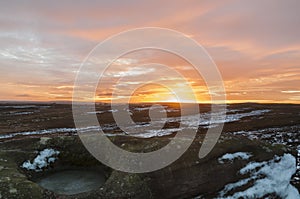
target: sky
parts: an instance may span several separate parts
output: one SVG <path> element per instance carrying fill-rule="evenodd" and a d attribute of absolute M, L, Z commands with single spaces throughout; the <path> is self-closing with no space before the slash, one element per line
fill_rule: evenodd
<path fill-rule="evenodd" d="M 150 27 L 160 27 L 175 30 L 183 33 L 203 46 L 214 61 L 220 71 L 226 91 L 227 103 L 251 102 L 270 103 L 300 103 L 300 0 L 294 0 L 188 0 L 184 1 L 174 0 L 162 0 L 143 1 L 139 0 L 99 1 L 42 1 L 32 0 L 20 1 L 0 1 L 0 100 L 27 101 L 72 101 L 72 94 L 76 75 L 82 62 L 93 48 L 99 43 L 115 34 L 135 28 Z M 99 85 L 95 94 L 95 99 L 99 101 L 111 100 L 113 87 L 122 79 L 117 99 L 121 101 L 129 97 L 132 102 L 148 101 L 176 101 L 173 94 L 178 93 L 186 96 L 185 101 L 189 101 L 189 93 L 186 93 L 186 83 L 162 72 L 160 66 L 141 66 L 153 62 L 165 64 L 183 74 L 195 92 L 198 103 L 207 102 L 210 98 L 205 82 L 201 76 L 195 75 L 189 63 L 169 53 L 147 50 L 142 52 L 130 53 L 112 63 L 103 80 Z M 145 83 L 145 77 L 164 81 L 165 87 L 158 85 L 143 85 L 132 92 L 133 86 Z M 121 77 L 133 77 L 126 81 Z"/>

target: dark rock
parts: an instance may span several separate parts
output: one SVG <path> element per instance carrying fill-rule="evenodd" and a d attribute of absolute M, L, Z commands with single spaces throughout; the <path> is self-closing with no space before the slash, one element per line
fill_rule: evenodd
<path fill-rule="evenodd" d="M 272 159 L 275 155 L 281 155 L 287 152 L 291 153 L 288 148 L 281 145 L 272 145 L 256 141 L 251 141 L 245 138 L 239 138 L 232 136 L 222 136 L 218 143 L 210 154 L 206 157 L 202 159 L 198 159 L 198 153 L 203 136 L 198 136 L 186 153 L 179 159 L 169 166 L 160 170 L 154 172 L 141 174 L 131 174 L 112 170 L 103 165 L 88 153 L 78 137 L 74 136 L 61 136 L 55 137 L 29 138 L 5 142 L 0 144 L 0 166 L 0 191 L 2 198 L 108 198 L 190 198 L 194 196 L 202 195 L 206 198 L 214 197 L 226 184 L 237 181 L 242 178 L 236 173 L 249 162 L 246 160 L 237 160 L 231 163 L 220 164 L 217 159 L 226 153 L 243 152 L 250 152 L 253 156 L 250 161 L 263 161 Z M 76 168 L 97 168 L 105 171 L 107 179 L 104 185 L 93 191 L 70 196 L 62 196 L 42 188 L 36 183 L 34 179 L 48 172 L 54 172 L 58 170 Z M 113 137 L 113 142 L 126 150 L 138 152 L 146 152 L 155 150 L 168 143 L 170 138 L 166 137 L 161 138 L 141 139 L 123 136 Z M 41 172 L 28 171 L 19 167 L 25 160 L 33 160 L 37 152 L 46 148 L 51 148 L 60 151 L 57 161 L 48 168 Z M 123 146 L 121 143 L 127 143 Z"/>

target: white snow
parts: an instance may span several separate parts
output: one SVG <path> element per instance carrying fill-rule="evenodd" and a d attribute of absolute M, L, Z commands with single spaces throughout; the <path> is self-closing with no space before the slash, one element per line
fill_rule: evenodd
<path fill-rule="evenodd" d="M 38 156 L 34 159 L 32 163 L 29 160 L 23 163 L 21 167 L 26 169 L 29 170 L 40 171 L 44 168 L 48 167 L 50 163 L 56 162 L 55 161 L 57 156 L 60 152 L 53 149 L 45 149 L 42 151 L 40 151 Z"/>
<path fill-rule="evenodd" d="M 298 160 L 297 169 L 300 170 L 300 144 L 297 148 L 298 153 L 297 156 Z"/>
<path fill-rule="evenodd" d="M 137 107 L 133 109 L 136 111 L 143 111 L 148 110 L 152 107 Z"/>
<path fill-rule="evenodd" d="M 211 113 L 204 113 L 193 115 L 188 115 L 180 117 L 174 117 L 162 119 L 163 120 L 152 121 L 152 125 L 157 126 L 161 126 L 161 123 L 172 122 L 181 122 L 182 125 L 187 127 L 193 129 L 197 130 L 200 124 L 203 128 L 213 127 L 221 123 L 226 122 L 232 122 L 237 121 L 244 117 L 253 116 L 258 116 L 270 111 L 271 110 L 257 110 L 244 113 L 235 113 L 237 110 L 232 111 L 228 111 L 234 113 L 227 115 L 225 120 L 217 120 L 211 121 Z M 0 135 L 0 139 L 7 139 L 12 138 L 17 136 L 36 135 L 50 134 L 61 133 L 76 133 L 78 129 L 74 128 L 54 128 L 52 129 L 47 129 L 35 131 L 21 132 Z M 154 137 L 158 137 L 172 134 L 182 129 L 179 128 L 177 129 L 172 129 L 170 130 L 166 129 L 151 131 L 147 130 L 145 131 L 142 129 L 146 126 L 140 125 L 136 125 L 131 127 L 138 131 L 136 134 L 130 134 L 134 136 L 147 138 Z M 90 130 L 94 130 L 101 129 L 101 126 L 89 126 L 91 127 L 80 128 L 81 132 L 89 132 Z M 111 124 L 113 125 L 107 125 L 102 128 L 103 130 L 113 130 L 117 129 L 117 125 Z M 135 108 L 135 110 L 147 110 L 151 107 L 142 107 L 140 108 Z M 87 112 L 87 114 L 91 114 L 104 113 L 101 111 L 97 112 Z M 115 112 L 118 110 L 109 110 L 105 112 Z"/>
<path fill-rule="evenodd" d="M 146 130 L 146 133 L 134 134 L 132 136 L 141 138 L 145 138 L 160 137 L 170 135 L 179 131 L 183 129 L 179 128 L 170 128 L 168 129 L 151 130 Z"/>
<path fill-rule="evenodd" d="M 246 160 L 250 158 L 251 157 L 253 156 L 249 153 L 243 152 L 237 152 L 235 153 L 231 153 L 233 154 L 228 153 L 224 155 L 220 158 L 219 157 L 218 162 L 222 164 L 226 162 L 226 161 L 230 161 L 231 162 L 235 159 L 241 159 Z"/>
<path fill-rule="evenodd" d="M 7 139 L 12 138 L 18 136 L 38 135 L 48 134 L 63 133 L 76 133 L 78 129 L 74 128 L 54 128 L 52 129 L 47 129 L 35 131 L 19 132 L 15 133 L 7 134 L 0 135 L 0 139 Z M 92 130 L 96 130 L 100 129 L 105 130 L 112 130 L 116 129 L 116 126 L 107 125 L 102 128 L 99 126 L 87 126 L 89 127 L 80 128 L 81 132 L 88 132 Z"/>
<path fill-rule="evenodd" d="M 181 109 L 169 108 L 167 109 L 165 109 L 158 112 L 165 112 L 169 113 L 174 112 L 179 112 L 180 110 Z"/>
<path fill-rule="evenodd" d="M 247 177 L 237 182 L 226 185 L 224 189 L 219 193 L 221 198 L 235 199 L 242 198 L 261 198 L 269 194 L 275 194 L 281 198 L 290 199 L 295 199 L 300 198 L 299 192 L 295 187 L 290 184 L 291 177 L 296 171 L 296 159 L 290 154 L 285 154 L 281 157 L 277 156 L 273 159 L 269 161 L 261 162 L 252 162 L 250 163 L 240 170 L 240 174 Z M 242 185 L 247 185 L 250 181 L 254 181 L 253 182 L 252 186 L 248 188 L 241 191 Z M 229 195 L 228 193 L 237 189 L 238 187 L 239 191 L 233 193 L 233 195 Z"/>
<path fill-rule="evenodd" d="M 15 105 L 11 105 L 9 106 L 0 106 L 0 108 L 9 108 L 20 109 L 35 108 L 38 106 L 34 105 L 19 105 L 13 106 Z"/>
<path fill-rule="evenodd" d="M 297 172 L 293 179 L 294 181 L 299 182 L 300 180 L 300 145 L 298 145 L 297 148 L 298 153 L 297 154 Z"/>
<path fill-rule="evenodd" d="M 274 144 L 272 143 L 282 144 L 294 147 L 294 143 L 298 143 L 300 141 L 299 137 L 300 133 L 300 125 L 292 125 L 294 126 L 289 126 L 270 128 L 261 129 L 253 131 L 248 131 L 228 132 L 229 133 L 235 135 L 239 135 L 244 136 L 252 140 L 259 139 L 259 140 L 263 140 L 269 143 Z"/>
<path fill-rule="evenodd" d="M 255 116 L 259 116 L 269 112 L 271 111 L 267 109 L 263 110 L 256 110 L 249 112 L 244 113 L 230 114 L 226 116 L 226 120 L 223 122 L 231 122 L 238 121 L 243 118 L 246 117 Z"/>
<path fill-rule="evenodd" d="M 17 109 L 22 109 L 37 108 L 49 108 L 52 106 L 40 105 L 42 106 L 34 105 L 9 105 L 7 106 L 0 106 L 0 109 L 6 109 L 10 108 Z"/>
<path fill-rule="evenodd" d="M 35 113 L 33 112 L 18 112 L 14 113 L 9 114 L 11 115 L 27 115 Z"/>
<path fill-rule="evenodd" d="M 145 107 L 135 107 L 134 110 L 137 111 L 144 111 L 152 109 L 160 109 L 162 107 L 165 109 L 169 108 L 167 107 L 169 106 L 149 106 Z"/>
<path fill-rule="evenodd" d="M 116 109 L 112 109 L 114 110 L 99 111 L 95 111 L 87 112 L 87 114 L 97 114 L 110 113 L 118 112 L 118 110 Z"/>
<path fill-rule="evenodd" d="M 108 112 L 114 113 L 119 111 L 116 109 L 112 109 L 114 110 L 108 110 Z"/>
<path fill-rule="evenodd" d="M 87 114 L 101 114 L 106 112 L 104 111 L 95 111 L 91 112 L 87 112 Z"/>
<path fill-rule="evenodd" d="M 238 121 L 245 117 L 249 117 L 258 116 L 262 115 L 268 112 L 270 112 L 270 110 L 267 109 L 263 110 L 256 110 L 248 112 L 242 113 L 227 114 L 225 119 L 211 120 L 212 114 L 216 114 L 218 115 L 221 113 L 213 113 L 207 112 L 209 113 L 203 113 L 194 115 L 190 115 L 178 117 L 168 118 L 161 121 L 162 122 L 180 122 L 184 125 L 198 129 L 198 126 L 205 126 L 214 127 L 219 124 L 224 123 L 226 123 Z"/>
<path fill-rule="evenodd" d="M 0 139 L 5 139 L 12 138 L 18 136 L 35 135 L 51 134 L 56 133 L 67 133 L 71 132 L 75 133 L 76 132 L 76 128 L 55 128 L 53 129 L 48 129 L 35 131 L 21 132 L 14 133 L 8 134 L 0 135 Z"/>

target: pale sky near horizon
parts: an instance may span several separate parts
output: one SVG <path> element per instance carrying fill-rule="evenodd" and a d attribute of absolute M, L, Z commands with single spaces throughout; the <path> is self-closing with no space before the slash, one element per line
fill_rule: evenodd
<path fill-rule="evenodd" d="M 156 0 L 150 1 L 95 1 L 39 1 L 35 0 L 19 1 L 0 1 L 0 66 L 1 70 L 0 79 L 0 100 L 66 101 L 71 100 L 73 85 L 77 70 L 85 57 L 97 44 L 110 36 L 129 29 L 154 26 L 173 29 L 187 35 L 202 45 L 206 49 L 217 65 L 224 81 L 228 102 L 271 102 L 300 103 L 300 0 L 214 0 L 160 1 Z M 127 65 L 140 64 L 152 59 L 166 63 L 183 71 L 186 65 L 181 61 L 164 54 L 157 55 L 157 52 L 146 52 L 121 59 L 110 72 L 111 77 L 117 77 L 121 74 L 129 74 Z M 147 86 L 138 95 L 140 100 L 150 101 L 155 99 L 169 101 L 168 97 L 162 98 L 164 89 Z M 142 81 L 145 75 L 150 74 L 159 76 L 159 71 L 154 68 L 143 69 L 135 67 L 136 83 Z M 198 90 L 199 102 L 207 100 L 205 85 L 201 80 L 195 86 Z M 106 98 L 111 92 L 110 88 L 105 87 L 98 92 L 100 100 Z M 181 84 L 172 80 L 167 83 L 177 86 L 180 91 Z M 196 79 L 190 75 L 190 82 Z M 131 87 L 123 87 L 125 91 Z"/>

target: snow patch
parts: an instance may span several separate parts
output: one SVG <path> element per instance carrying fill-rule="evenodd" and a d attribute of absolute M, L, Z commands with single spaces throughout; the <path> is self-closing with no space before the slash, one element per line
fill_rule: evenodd
<path fill-rule="evenodd" d="M 280 127 L 261 129 L 253 131 L 246 131 L 230 132 L 226 132 L 231 134 L 236 135 L 244 136 L 252 140 L 256 140 L 257 139 L 265 141 L 272 144 L 274 143 L 287 145 L 292 147 L 296 145 L 294 144 L 300 142 L 299 136 L 300 134 L 300 125 L 295 125 L 293 126 L 288 126 Z"/>
<path fill-rule="evenodd" d="M 183 125 L 191 127 L 198 130 L 198 126 L 206 126 L 210 128 L 217 126 L 219 124 L 224 123 L 235 122 L 240 120 L 243 118 L 247 117 L 260 116 L 266 113 L 270 112 L 270 110 L 266 109 L 262 110 L 256 110 L 244 113 L 240 113 L 228 114 L 225 119 L 221 119 L 211 120 L 212 116 L 217 116 L 221 114 L 219 113 L 211 113 L 211 112 L 193 115 L 190 115 L 178 117 L 168 118 L 161 121 L 162 122 L 181 122 Z"/>
<path fill-rule="evenodd" d="M 228 114 L 225 120 L 220 119 L 212 120 L 211 119 L 212 114 L 220 114 L 218 113 L 204 113 L 193 115 L 186 115 L 181 117 L 177 117 L 165 118 L 161 120 L 153 121 L 151 125 L 157 126 L 161 126 L 161 123 L 176 122 L 181 123 L 183 127 L 186 127 L 197 130 L 200 125 L 203 128 L 210 128 L 215 127 L 221 123 L 228 122 L 232 122 L 237 121 L 244 117 L 253 116 L 258 116 L 270 111 L 271 110 L 257 110 L 244 113 L 236 113 L 237 110 L 228 111 L 235 114 Z M 9 139 L 18 136 L 41 135 L 45 134 L 68 133 L 76 133 L 78 129 L 74 128 L 55 128 L 51 129 L 47 129 L 35 131 L 21 132 L 0 135 L 0 139 Z M 135 128 L 137 132 L 138 130 L 137 137 L 151 138 L 149 137 L 159 137 L 172 134 L 182 129 L 179 128 L 175 130 L 176 129 L 166 130 L 166 129 L 151 131 L 143 131 L 144 125 L 136 125 L 129 128 Z M 110 131 L 118 129 L 117 125 L 111 124 L 106 125 L 102 128 L 99 126 L 92 126 L 88 127 L 80 128 L 81 132 L 88 132 L 92 130 L 101 130 L 99 129 Z M 117 110 L 112 110 L 91 112 L 87 112 L 86 114 L 100 114 L 106 112 L 117 112 Z M 133 110 L 141 111 L 150 109 L 152 107 L 138 107 Z M 167 106 L 164 106 L 165 110 L 168 112 Z M 22 108 L 26 108 L 29 106 L 22 106 Z M 175 111 L 174 109 L 169 111 Z"/>
<path fill-rule="evenodd" d="M 40 151 L 38 156 L 34 159 L 32 163 L 29 160 L 23 163 L 21 167 L 27 169 L 27 170 L 42 171 L 42 169 L 48 167 L 50 163 L 54 163 L 57 158 L 56 158 L 59 154 L 60 152 L 53 149 L 45 149 L 42 151 Z"/>
<path fill-rule="evenodd" d="M 18 112 L 14 113 L 9 114 L 11 115 L 29 115 L 35 113 L 33 112 Z"/>
<path fill-rule="evenodd" d="M 253 156 L 249 153 L 243 152 L 235 152 L 237 153 L 230 154 L 228 153 L 224 155 L 220 158 L 218 160 L 219 163 L 223 164 L 228 161 L 232 162 L 235 159 L 240 159 L 247 160 L 251 157 Z"/>
<path fill-rule="evenodd" d="M 157 137 L 161 137 L 174 134 L 175 133 L 183 129 L 179 128 L 169 128 L 171 129 L 167 129 L 151 130 L 146 130 L 147 133 L 135 134 L 132 135 L 132 136 L 140 138 L 148 138 Z"/>
<path fill-rule="evenodd" d="M 114 113 L 119 111 L 115 109 L 112 110 L 100 111 L 95 111 L 87 112 L 87 114 L 97 114 L 110 113 Z"/>
<path fill-rule="evenodd" d="M 145 107 L 135 107 L 134 110 L 137 111 L 146 111 L 152 109 L 160 109 L 162 107 L 165 109 L 169 108 L 167 107 L 169 106 L 149 106 Z"/>
<path fill-rule="evenodd" d="M 94 111 L 90 112 L 87 112 L 87 114 L 101 114 L 106 112 L 104 111 Z"/>
<path fill-rule="evenodd" d="M 297 148 L 298 153 L 297 156 L 298 159 L 297 170 L 300 170 L 300 144 Z"/>
<path fill-rule="evenodd" d="M 76 128 L 55 128 L 53 129 L 47 129 L 35 131 L 21 132 L 14 133 L 8 134 L 0 135 L 0 139 L 7 139 L 12 138 L 17 136 L 21 136 L 36 135 L 50 134 L 59 133 L 76 133 Z"/>
<path fill-rule="evenodd" d="M 77 130 L 81 130 L 80 131 L 85 133 L 85 132 L 89 133 L 87 132 L 103 129 L 101 130 L 112 130 L 116 129 L 116 126 L 108 125 L 106 125 L 102 128 L 99 126 L 90 126 L 82 128 L 77 128 L 79 129 L 73 128 L 59 128 L 47 129 L 35 131 L 20 132 L 8 134 L 0 135 L 0 140 L 3 139 L 8 139 L 13 138 L 17 136 L 21 136 L 40 135 L 48 134 L 65 133 L 77 133 Z"/>
<path fill-rule="evenodd" d="M 240 170 L 240 174 L 248 177 L 237 182 L 226 185 L 223 190 L 219 194 L 222 199 L 226 198 L 230 199 L 247 198 L 261 198 L 266 196 L 269 194 L 275 194 L 282 198 L 289 199 L 293 199 L 300 198 L 299 192 L 295 187 L 290 184 L 291 177 L 296 171 L 296 159 L 290 154 L 285 154 L 281 157 L 277 156 L 273 159 L 269 161 L 261 162 L 252 162 L 250 163 Z M 237 189 L 241 190 L 242 186 L 250 184 L 251 181 L 252 186 L 244 190 L 235 192 L 231 195 L 228 193 Z"/>
<path fill-rule="evenodd" d="M 34 105 L 8 105 L 6 106 L 0 106 L 0 109 L 7 109 L 11 108 L 16 109 L 22 109 L 37 108 L 49 108 L 52 106 L 40 105 L 42 106 Z"/>
<path fill-rule="evenodd" d="M 10 105 L 8 106 L 0 106 L 1 109 L 8 108 L 20 109 L 35 108 L 39 106 L 34 105 Z"/>

